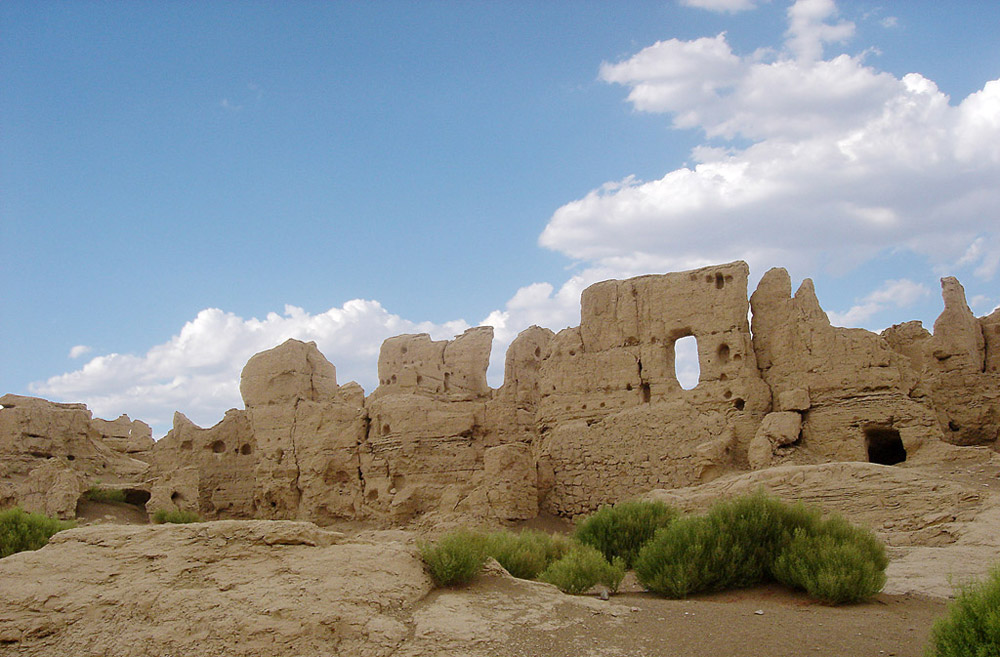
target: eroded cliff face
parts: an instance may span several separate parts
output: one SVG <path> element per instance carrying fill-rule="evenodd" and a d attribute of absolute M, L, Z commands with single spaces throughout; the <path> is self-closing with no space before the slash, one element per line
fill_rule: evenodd
<path fill-rule="evenodd" d="M 85 405 L 56 403 L 36 398 L 7 394 L 0 398 L 0 508 L 18 505 L 27 510 L 66 519 L 74 517 L 80 498 L 91 485 L 105 484 L 132 489 L 146 480 L 148 464 L 141 459 L 153 445 L 148 425 L 123 416 L 114 422 L 95 420 Z"/>
<path fill-rule="evenodd" d="M 544 508 L 559 514 L 579 514 L 654 487 L 676 487 L 709 480 L 746 463 L 745 450 L 763 416 L 771 406 L 770 392 L 758 373 L 748 322 L 747 267 L 743 262 L 686 272 L 599 283 L 583 291 L 580 327 L 563 330 L 550 343 L 540 366 L 540 399 L 537 418 L 539 463 L 546 476 Z M 701 379 L 693 390 L 683 390 L 675 375 L 675 342 L 690 335 L 697 340 Z"/>
<path fill-rule="evenodd" d="M 957 445 L 995 445 L 1000 431 L 1000 311 L 995 311 L 989 316 L 977 319 L 967 305 L 964 288 L 954 277 L 941 279 L 944 310 L 935 322 L 933 336 L 909 323 L 892 327 L 883 333 L 895 349 L 909 357 L 915 384 L 912 396 L 922 401 L 933 413 L 945 441 Z"/>
<path fill-rule="evenodd" d="M 948 445 L 996 445 L 1000 426 L 1000 312 L 976 319 L 956 279 L 942 279 L 945 308 L 930 334 L 917 321 L 894 326 L 880 334 L 831 326 L 807 278 L 793 296 L 790 278 L 782 268 L 768 271 L 749 300 L 747 264 L 738 262 L 690 271 L 598 283 L 583 292 L 580 325 L 556 333 L 536 326 L 521 332 L 506 353 L 504 385 L 494 391 L 486 381 L 493 329 L 479 326 L 449 341 L 435 341 L 425 334 L 396 336 L 383 343 L 378 365 L 380 385 L 368 398 L 356 383 L 338 385 L 335 367 L 312 344 L 293 340 L 254 356 L 244 368 L 240 386 L 246 409 L 233 409 L 216 426 L 202 430 L 178 412 L 171 432 L 153 446 L 141 422 L 93 420 L 85 407 L 7 396 L 0 400 L 0 506 L 27 500 L 31 507 L 68 516 L 85 488 L 103 475 L 107 481 L 141 480 L 152 496 L 147 507 L 194 509 L 206 517 L 311 520 L 325 525 L 346 518 L 402 523 L 429 512 L 454 513 L 504 521 L 532 518 L 542 510 L 571 517 L 652 489 L 669 489 L 707 482 L 727 473 L 781 465 L 857 461 L 904 465 L 922 458 L 949 458 Z M 675 343 L 688 335 L 696 339 L 701 378 L 693 390 L 682 389 L 675 374 Z"/>

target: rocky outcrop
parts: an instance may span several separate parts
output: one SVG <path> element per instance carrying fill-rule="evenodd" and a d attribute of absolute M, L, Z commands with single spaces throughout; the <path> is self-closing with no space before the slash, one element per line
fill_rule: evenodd
<path fill-rule="evenodd" d="M 16 554 L 0 562 L 5 598 L 0 617 L 0 646 L 22 655 L 199 655 L 266 656 L 348 654 L 386 657 L 395 653 L 410 633 L 397 616 L 412 609 L 433 587 L 414 548 L 391 541 L 348 543 L 336 532 L 323 531 L 306 522 L 221 521 L 188 525 L 86 527 L 59 533 L 42 552 Z M 38 600 L 59 601 L 42 610 Z"/>
<path fill-rule="evenodd" d="M 320 354 L 315 344 L 289 340 L 280 346 L 253 356 L 243 370 L 240 387 L 254 440 L 255 462 L 253 500 L 254 516 L 262 518 L 285 519 L 308 519 L 328 523 L 337 518 L 354 517 L 359 514 L 363 492 L 359 469 L 359 448 L 365 437 L 367 420 L 363 404 L 363 391 L 356 383 L 338 386 L 335 367 Z"/>
<path fill-rule="evenodd" d="M 1000 311 L 979 319 L 971 313 L 957 279 L 942 279 L 945 308 L 930 334 L 918 321 L 895 325 L 881 334 L 832 326 L 807 278 L 794 294 L 786 270 L 769 270 L 748 299 L 748 265 L 738 262 L 690 271 L 601 282 L 583 291 L 580 325 L 557 332 L 534 326 L 520 333 L 507 350 L 503 386 L 495 390 L 486 383 L 493 329 L 476 327 L 451 340 L 434 341 L 426 334 L 397 336 L 384 342 L 378 360 L 379 387 L 366 397 L 358 384 L 338 385 L 336 369 L 313 344 L 292 340 L 250 358 L 239 383 L 246 409 L 232 409 L 219 424 L 204 430 L 177 413 L 171 433 L 151 447 L 148 426 L 124 416 L 111 422 L 93 419 L 86 407 L 13 396 L 0 397 L 0 506 L 16 503 L 64 516 L 72 515 L 75 500 L 89 485 L 123 483 L 150 491 L 149 507 L 191 509 L 208 518 L 260 518 L 314 521 L 323 525 L 347 518 L 402 524 L 426 513 L 456 513 L 499 521 L 531 519 L 541 510 L 570 517 L 654 488 L 674 488 L 708 483 L 728 473 L 844 461 L 899 465 L 921 458 L 955 458 L 940 445 L 996 445 L 1000 426 Z M 686 390 L 676 376 L 676 343 L 689 336 L 697 342 L 698 384 Z"/>
<path fill-rule="evenodd" d="M 540 399 L 538 409 L 540 467 L 549 475 L 543 507 L 558 514 L 578 514 L 656 486 L 680 486 L 706 481 L 746 462 L 746 449 L 763 414 L 770 410 L 771 394 L 758 372 L 748 321 L 747 283 L 748 269 L 744 262 L 686 272 L 599 283 L 584 290 L 580 326 L 559 332 L 547 347 L 540 368 Z M 676 378 L 674 344 L 687 335 L 697 339 L 700 381 L 692 391 L 683 389 Z"/>
<path fill-rule="evenodd" d="M 944 310 L 935 322 L 933 335 L 924 330 L 919 322 L 910 322 L 887 329 L 883 334 L 893 349 L 907 357 L 911 365 L 914 382 L 910 396 L 934 412 L 943 440 L 956 445 L 995 445 L 1000 434 L 1000 372 L 997 368 L 1000 352 L 1000 310 L 978 320 L 967 305 L 963 286 L 955 279 L 948 277 L 941 280 Z"/>
<path fill-rule="evenodd" d="M 56 403 L 36 398 L 7 394 L 0 398 L 0 508 L 19 505 L 30 511 L 37 511 L 62 518 L 74 518 L 78 501 L 91 484 L 98 483 L 135 487 L 145 480 L 148 464 L 129 456 L 108 444 L 118 445 L 115 434 L 107 443 L 105 431 L 110 423 L 94 420 L 85 405 Z M 134 426 L 126 417 L 113 427 Z M 142 444 L 138 437 L 134 444 Z"/>
<path fill-rule="evenodd" d="M 197 426 L 181 413 L 175 413 L 171 431 L 156 444 L 151 475 L 151 498 L 148 503 L 149 510 L 161 509 L 193 511 L 207 518 L 250 518 L 254 516 L 253 499 L 257 458 L 256 442 L 245 411 L 233 409 L 216 425 L 206 429 Z"/>
<path fill-rule="evenodd" d="M 890 464 L 905 461 L 906 453 L 917 450 L 927 441 L 940 439 L 940 432 L 931 409 L 915 400 L 910 394 L 915 380 L 911 360 L 893 349 L 889 340 L 865 330 L 834 327 L 819 304 L 811 280 L 805 279 L 793 297 L 788 273 L 782 269 L 772 269 L 763 276 L 750 301 L 753 314 L 753 344 L 762 376 L 780 405 L 797 390 L 804 391 L 808 398 L 808 408 L 802 402 L 795 404 L 802 415 L 801 439 L 797 449 L 788 452 L 782 462 L 813 463 L 832 461 L 876 461 Z"/>

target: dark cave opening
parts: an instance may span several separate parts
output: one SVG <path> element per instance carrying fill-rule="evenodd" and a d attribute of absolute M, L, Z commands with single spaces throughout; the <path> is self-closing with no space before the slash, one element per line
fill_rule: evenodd
<path fill-rule="evenodd" d="M 867 450 L 869 462 L 886 465 L 894 465 L 906 461 L 906 451 L 898 430 L 882 427 L 870 427 L 864 429 Z"/>

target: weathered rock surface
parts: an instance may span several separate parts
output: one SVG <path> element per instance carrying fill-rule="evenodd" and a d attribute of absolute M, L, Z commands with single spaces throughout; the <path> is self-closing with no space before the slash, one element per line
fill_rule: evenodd
<path fill-rule="evenodd" d="M 540 466 L 553 475 L 542 506 L 556 514 L 577 514 L 656 486 L 681 486 L 709 480 L 728 470 L 746 465 L 746 450 L 762 417 L 771 407 L 771 394 L 758 371 L 747 319 L 747 266 L 743 262 L 686 272 L 599 283 L 583 291 L 581 325 L 556 334 L 543 358 L 540 371 L 541 398 L 538 410 Z M 675 341 L 693 335 L 698 343 L 700 382 L 693 390 L 684 390 L 675 377 Z"/>
<path fill-rule="evenodd" d="M 133 486 L 145 479 L 148 465 L 109 446 L 101 430 L 108 430 L 108 423 L 94 421 L 90 412 L 83 404 L 62 404 L 36 398 L 7 394 L 0 399 L 0 508 L 19 505 L 30 511 L 36 511 L 63 518 L 74 518 L 79 499 L 92 483 L 99 481 L 111 484 L 121 483 Z M 137 436 L 135 444 L 141 444 L 141 436 Z M 120 424 L 129 423 L 126 417 Z M 112 431 L 112 442 L 117 434 Z"/>
<path fill-rule="evenodd" d="M 209 429 L 198 427 L 181 413 L 175 413 L 171 431 L 155 445 L 155 456 L 151 472 L 151 497 L 147 506 L 152 510 L 156 509 L 193 511 L 207 518 L 250 518 L 254 516 L 253 497 L 255 488 L 256 442 L 245 411 L 233 409 L 227 412 L 222 421 Z"/>
<path fill-rule="evenodd" d="M 247 409 L 246 414 L 256 444 L 252 447 L 256 457 L 254 476 L 253 505 L 255 517 L 281 519 L 310 519 L 326 523 L 338 518 L 355 517 L 361 508 L 362 484 L 359 474 L 359 447 L 365 436 L 367 421 L 363 405 L 363 390 L 355 383 L 338 387 L 335 368 L 320 354 L 315 344 L 289 340 L 280 346 L 256 355 L 246 364 L 241 379 L 241 389 Z"/>
<path fill-rule="evenodd" d="M 123 416 L 113 421 L 95 420 L 84 406 L 7 395 L 0 400 L 0 506 L 18 504 L 70 517 L 82 492 L 92 485 L 127 487 L 136 501 L 149 490 L 148 508 L 189 508 L 205 517 L 310 520 L 325 525 L 348 518 L 404 524 L 424 514 L 458 514 L 492 520 L 524 520 L 541 510 L 570 517 L 651 489 L 693 486 L 736 472 L 844 461 L 899 465 L 928 456 L 956 458 L 936 445 L 996 445 L 1000 429 L 1000 311 L 979 319 L 971 313 L 958 280 L 942 278 L 944 309 L 930 334 L 916 321 L 894 326 L 880 334 L 832 326 L 807 278 L 793 296 L 790 277 L 784 269 L 769 270 L 748 300 L 746 263 L 737 262 L 690 271 L 594 284 L 583 292 L 580 325 L 554 333 L 537 325 L 522 332 L 507 350 L 503 386 L 493 391 L 486 381 L 493 329 L 473 328 L 452 340 L 434 341 L 427 334 L 398 336 L 384 341 L 378 363 L 380 386 L 367 397 L 357 384 L 338 385 L 335 368 L 313 344 L 292 340 L 249 359 L 240 382 L 245 409 L 232 409 L 219 424 L 203 430 L 178 413 L 169 436 L 151 446 L 148 426 Z M 675 342 L 689 336 L 696 339 L 700 377 L 694 389 L 682 389 L 675 373 Z"/>
<path fill-rule="evenodd" d="M 4 603 L 0 608 L 0 649 L 22 655 L 105 655 L 112 657 L 160 655 L 226 655 L 267 656 L 348 654 L 377 656 L 394 654 L 410 634 L 406 621 L 401 621 L 432 588 L 415 548 L 390 541 L 366 543 L 340 542 L 340 534 L 321 530 L 309 523 L 254 521 L 222 521 L 189 525 L 135 526 L 95 526 L 61 532 L 42 551 L 16 554 L 0 561 L 0 576 L 4 583 Z"/>

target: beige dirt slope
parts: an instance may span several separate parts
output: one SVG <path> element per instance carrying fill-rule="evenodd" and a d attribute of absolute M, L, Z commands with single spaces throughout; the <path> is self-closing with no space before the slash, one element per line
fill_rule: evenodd
<path fill-rule="evenodd" d="M 833 608 L 773 586 L 670 602 L 642 592 L 630 577 L 621 594 L 606 602 L 591 596 L 565 596 L 549 585 L 514 579 L 496 567 L 468 588 L 436 591 L 421 567 L 413 531 L 356 531 L 349 535 L 290 521 L 222 521 L 183 526 L 94 525 L 64 532 L 39 552 L 17 554 L 0 561 L 0 655 L 137 657 L 242 656 L 284 657 L 340 655 L 412 657 L 436 655 L 500 656 L 549 655 L 694 656 L 873 655 L 921 655 L 932 620 L 944 612 L 952 581 L 981 576 L 1000 559 L 1000 468 L 994 453 L 977 449 L 961 460 L 935 465 L 892 467 L 861 463 L 778 467 L 687 489 L 652 494 L 694 511 L 716 497 L 765 487 L 781 497 L 799 498 L 843 513 L 873 528 L 888 541 L 892 558 L 886 592 L 867 604 Z"/>

